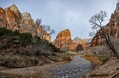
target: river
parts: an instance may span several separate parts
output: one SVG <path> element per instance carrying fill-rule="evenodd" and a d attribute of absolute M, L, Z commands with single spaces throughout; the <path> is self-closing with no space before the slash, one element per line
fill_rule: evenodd
<path fill-rule="evenodd" d="M 56 63 L 47 65 L 39 66 L 30 67 L 24 68 L 20 68 L 12 69 L 4 70 L 0 71 L 1 72 L 0 74 L 0 78 L 81 78 L 88 72 L 92 69 L 92 65 L 89 61 L 85 59 L 80 57 L 79 55 L 75 55 L 72 61 L 71 62 L 61 63 Z M 23 75 L 25 77 L 20 77 Z M 18 76 L 19 74 L 19 77 Z"/>
<path fill-rule="evenodd" d="M 79 55 L 75 55 L 77 56 L 74 56 L 73 60 L 71 62 L 63 64 L 64 65 L 59 65 L 55 67 L 51 68 L 48 70 L 51 76 L 51 78 L 82 78 L 84 75 L 85 74 L 91 70 L 92 68 L 92 64 L 87 60 L 83 58 L 79 58 L 81 57 Z"/>

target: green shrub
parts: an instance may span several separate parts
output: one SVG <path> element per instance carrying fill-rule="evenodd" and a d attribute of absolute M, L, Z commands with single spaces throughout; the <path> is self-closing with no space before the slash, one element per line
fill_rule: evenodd
<path fill-rule="evenodd" d="M 5 28 L 1 28 L 0 26 L 0 36 L 6 35 L 5 34 Z"/>
<path fill-rule="evenodd" d="M 0 27 L 0 36 L 18 36 L 20 41 L 23 42 L 28 42 L 26 43 L 31 42 L 32 35 L 29 33 L 19 33 L 19 31 L 14 31 L 14 32 L 8 29 Z"/>
<path fill-rule="evenodd" d="M 26 42 L 27 43 L 31 42 L 32 35 L 28 33 L 23 33 L 19 34 L 19 36 L 21 38 L 19 38 L 21 42 Z"/>
<path fill-rule="evenodd" d="M 13 32 L 11 30 L 1 27 L 0 28 L 0 36 L 7 35 L 13 35 Z"/>
<path fill-rule="evenodd" d="M 17 31 L 14 31 L 14 35 L 19 35 L 19 33 L 20 35 L 19 30 L 15 30 Z"/>
<path fill-rule="evenodd" d="M 1 27 L 0 28 L 0 36 L 4 36 L 2 35 L 7 36 L 13 40 L 17 39 L 18 40 L 23 43 L 25 42 L 26 43 L 31 43 L 32 42 L 34 44 L 41 45 L 41 46 L 45 45 L 45 48 L 50 50 L 51 51 L 56 52 L 60 52 L 60 49 L 56 48 L 52 43 L 50 43 L 46 40 L 41 40 L 40 37 L 34 36 L 36 37 L 31 37 L 33 36 L 29 33 L 19 33 L 19 31 L 18 30 L 14 31 L 14 32 L 5 28 Z"/>
<path fill-rule="evenodd" d="M 0 58 L 0 66 L 3 66 L 11 68 L 21 67 L 25 67 L 37 65 L 40 64 L 38 65 L 49 63 L 51 62 L 51 59 L 47 57 L 57 57 L 57 61 L 60 60 L 60 62 L 63 58 L 64 61 L 68 61 L 71 60 L 70 56 L 68 54 L 60 55 L 58 58 L 58 53 L 56 54 L 54 53 L 59 52 L 63 52 L 60 49 L 56 48 L 53 44 L 48 42 L 49 41 L 43 40 L 39 37 L 36 36 L 32 37 L 33 36 L 29 33 L 19 33 L 19 31 L 14 31 L 14 32 L 10 30 L 0 27 L 0 38 L 4 39 L 2 40 L 4 44 L 2 44 Z M 58 59 L 59 57 L 61 59 Z M 4 54 L 6 55 L 1 55 Z"/>

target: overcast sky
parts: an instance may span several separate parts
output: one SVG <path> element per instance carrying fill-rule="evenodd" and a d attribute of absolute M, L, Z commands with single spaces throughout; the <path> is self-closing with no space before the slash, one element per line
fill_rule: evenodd
<path fill-rule="evenodd" d="M 117 0 L 0 0 L 0 7 L 2 7 L 4 8 L 9 6 L 13 4 L 14 4 L 19 8 L 20 12 L 30 12 L 31 15 L 34 20 L 38 19 L 36 18 L 41 18 L 42 20 L 42 24 L 49 25 L 51 26 L 51 28 L 55 29 L 56 32 L 53 36 L 52 34 L 52 39 L 54 39 L 59 32 L 65 29 L 69 29 L 71 30 L 72 38 L 79 36 L 81 38 L 88 38 L 89 36 L 89 31 L 91 31 L 91 26 L 89 22 L 90 17 L 95 14 L 102 10 L 106 11 L 108 14 L 108 19 L 107 17 L 108 21 L 112 12 L 113 13 L 116 7 Z"/>

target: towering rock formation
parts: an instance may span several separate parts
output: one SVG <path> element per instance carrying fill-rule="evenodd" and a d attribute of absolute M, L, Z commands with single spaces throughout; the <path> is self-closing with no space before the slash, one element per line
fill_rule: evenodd
<path fill-rule="evenodd" d="M 10 10 L 10 8 L 6 8 L 5 10 L 6 18 L 8 23 L 8 27 L 6 28 L 13 30 L 19 30 L 19 26 L 18 28 L 19 24 L 19 20 L 16 15 L 15 15 L 13 11 Z"/>
<path fill-rule="evenodd" d="M 68 29 L 61 31 L 57 36 L 53 43 L 57 48 L 60 48 L 64 50 L 69 50 L 76 51 L 77 46 L 80 45 L 78 42 L 78 44 L 72 41 L 71 36 L 70 30 Z M 81 46 L 82 46 L 83 45 L 81 45 Z"/>
<path fill-rule="evenodd" d="M 12 11 L 13 11 L 15 15 L 16 15 L 18 19 L 22 19 L 22 15 L 14 3 L 13 5 L 12 5 L 9 7 L 8 8 Z"/>
<path fill-rule="evenodd" d="M 0 23 L 1 27 L 3 27 L 7 28 L 8 22 L 7 22 L 5 13 L 4 9 L 0 8 Z"/>
<path fill-rule="evenodd" d="M 115 9 L 114 13 L 112 13 L 109 23 L 105 26 L 105 32 L 108 34 L 110 34 L 108 35 L 116 39 L 119 39 L 119 3 L 117 3 L 116 10 Z M 100 30 L 95 34 L 97 35 L 93 37 L 95 38 L 93 38 L 90 46 L 94 46 L 98 45 L 103 44 L 103 41 L 104 39 L 102 35 L 100 35 L 101 31 Z"/>
<path fill-rule="evenodd" d="M 24 12 L 26 13 L 21 13 L 16 6 L 16 5 L 13 4 L 13 5 L 4 9 L 0 8 L 0 25 L 1 27 L 5 27 L 6 28 L 14 31 L 17 30 L 22 33 L 31 33 L 34 37 L 36 35 L 40 37 L 41 37 L 42 34 L 42 39 L 44 39 L 50 41 L 51 41 L 51 37 L 50 36 L 47 32 L 43 30 L 42 26 L 36 26 L 36 23 L 35 25 L 34 21 L 31 16 L 30 13 Z"/>
<path fill-rule="evenodd" d="M 66 30 L 61 31 L 57 36 L 53 43 L 54 43 L 56 47 L 60 48 L 64 48 L 68 49 L 70 44 L 72 43 L 70 30 L 66 29 Z"/>

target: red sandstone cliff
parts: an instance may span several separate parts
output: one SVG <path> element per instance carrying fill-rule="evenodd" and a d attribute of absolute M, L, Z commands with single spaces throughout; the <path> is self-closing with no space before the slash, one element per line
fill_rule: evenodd
<path fill-rule="evenodd" d="M 119 37 L 119 9 L 118 9 L 119 7 L 119 3 L 118 3 L 115 11 L 113 12 L 115 13 L 112 13 L 109 23 L 105 26 L 105 32 L 110 36 L 116 39 L 118 39 Z M 103 41 L 104 39 L 102 35 L 100 35 L 100 31 L 101 33 L 100 29 L 96 34 L 96 37 L 95 35 L 91 42 L 91 45 L 89 46 L 94 46 L 99 45 L 105 43 Z"/>
<path fill-rule="evenodd" d="M 75 50 L 79 47 L 76 47 L 81 44 L 77 43 L 73 42 L 73 40 L 71 38 L 71 34 L 69 29 L 67 29 L 62 31 L 57 35 L 57 36 L 53 43 L 57 48 L 60 48 L 64 50 L 68 50 L 77 51 Z M 81 45 L 81 46 L 82 46 L 83 45 Z"/>
<path fill-rule="evenodd" d="M 81 44 L 83 47 L 85 49 L 89 47 L 89 43 L 87 42 L 91 40 L 87 39 L 82 39 L 77 37 L 73 39 L 73 42 L 76 44 Z M 87 41 L 87 40 L 88 40 L 88 41 Z"/>
<path fill-rule="evenodd" d="M 13 4 L 13 5 L 4 9 L 0 8 L 0 25 L 1 27 L 5 27 L 6 28 L 14 31 L 17 30 L 22 33 L 31 33 L 34 37 L 36 35 L 40 37 L 39 33 L 40 34 L 44 35 L 43 36 L 43 39 L 50 41 L 51 41 L 50 33 L 49 35 L 46 31 L 45 32 L 41 26 L 36 26 L 36 23 L 35 25 L 34 21 L 31 16 L 30 13 L 24 12 L 26 13 L 21 13 L 16 6 L 16 5 Z"/>

